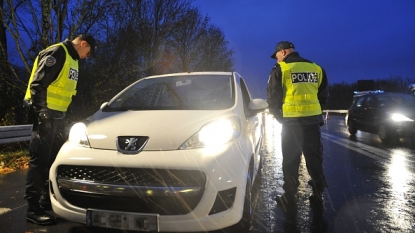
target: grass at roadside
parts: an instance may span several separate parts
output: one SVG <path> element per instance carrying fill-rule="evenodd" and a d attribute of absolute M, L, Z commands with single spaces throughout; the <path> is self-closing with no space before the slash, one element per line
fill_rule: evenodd
<path fill-rule="evenodd" d="M 27 169 L 28 167 L 29 155 L 28 146 L 28 142 L 24 142 L 20 143 L 12 143 L 8 144 L 0 145 L 0 175 L 10 173 L 20 169 Z"/>

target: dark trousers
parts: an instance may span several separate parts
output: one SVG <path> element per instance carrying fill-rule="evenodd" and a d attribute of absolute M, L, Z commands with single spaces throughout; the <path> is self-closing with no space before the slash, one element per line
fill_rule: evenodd
<path fill-rule="evenodd" d="M 326 184 L 322 166 L 323 158 L 323 146 L 321 140 L 320 124 L 300 125 L 292 125 L 282 124 L 282 133 L 281 137 L 282 143 L 283 169 L 284 181 L 283 188 L 286 193 L 294 194 L 297 193 L 299 184 L 299 168 L 302 154 L 304 155 L 307 169 L 310 176 L 314 183 L 322 188 L 323 188 Z"/>
<path fill-rule="evenodd" d="M 24 197 L 28 202 L 29 206 L 38 205 L 41 194 L 48 194 L 48 184 L 49 170 L 56 157 L 58 152 L 66 139 L 65 134 L 65 122 L 63 113 L 60 114 L 53 114 L 51 120 L 50 118 L 51 127 L 46 129 L 43 125 L 36 122 L 33 125 L 32 132 L 32 136 L 29 147 L 30 156 L 28 173 L 26 179 L 26 189 Z"/>

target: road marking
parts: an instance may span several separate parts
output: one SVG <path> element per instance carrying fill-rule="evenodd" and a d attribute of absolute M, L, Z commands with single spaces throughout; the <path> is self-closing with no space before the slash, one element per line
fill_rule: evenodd
<path fill-rule="evenodd" d="M 0 208 L 0 215 L 4 214 L 11 211 L 11 209 L 9 208 Z"/>
<path fill-rule="evenodd" d="M 337 144 L 359 153 L 376 160 L 390 160 L 391 158 L 391 153 L 388 151 L 371 146 L 358 142 L 352 141 L 349 139 L 343 138 L 333 135 L 321 132 L 323 138 Z M 406 159 L 413 163 L 415 163 L 414 159 L 407 156 L 406 155 Z"/>

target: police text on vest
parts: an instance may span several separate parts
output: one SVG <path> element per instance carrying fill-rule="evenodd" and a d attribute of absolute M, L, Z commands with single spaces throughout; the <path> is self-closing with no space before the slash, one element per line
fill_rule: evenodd
<path fill-rule="evenodd" d="M 304 82 L 309 83 L 318 83 L 318 73 L 316 72 L 294 72 L 289 75 L 291 75 L 291 79 L 292 83 L 300 83 Z"/>
<path fill-rule="evenodd" d="M 69 70 L 69 79 L 76 81 L 78 81 L 78 70 L 71 68 Z"/>

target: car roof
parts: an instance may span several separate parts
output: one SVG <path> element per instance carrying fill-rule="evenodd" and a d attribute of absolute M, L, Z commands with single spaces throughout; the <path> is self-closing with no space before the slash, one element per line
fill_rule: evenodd
<path fill-rule="evenodd" d="M 380 93 L 367 93 L 356 96 L 354 97 L 369 96 L 412 96 L 406 93 L 394 92 L 382 92 Z"/>
<path fill-rule="evenodd" d="M 382 90 L 370 90 L 366 91 L 354 91 L 354 95 L 353 97 L 355 98 L 369 94 L 376 93 L 384 93 L 384 91 Z"/>
<path fill-rule="evenodd" d="M 150 76 L 144 77 L 145 79 L 154 78 L 168 77 L 177 76 L 184 76 L 201 75 L 232 75 L 234 72 L 215 71 L 204 71 L 202 72 L 187 72 L 173 73 L 157 75 Z"/>
<path fill-rule="evenodd" d="M 399 95 L 406 96 L 410 94 L 395 92 L 385 92 L 383 93 L 371 93 L 368 95 L 374 95 L 383 96 L 381 95 L 386 96 L 390 96 L 394 95 L 393 96 Z"/>

